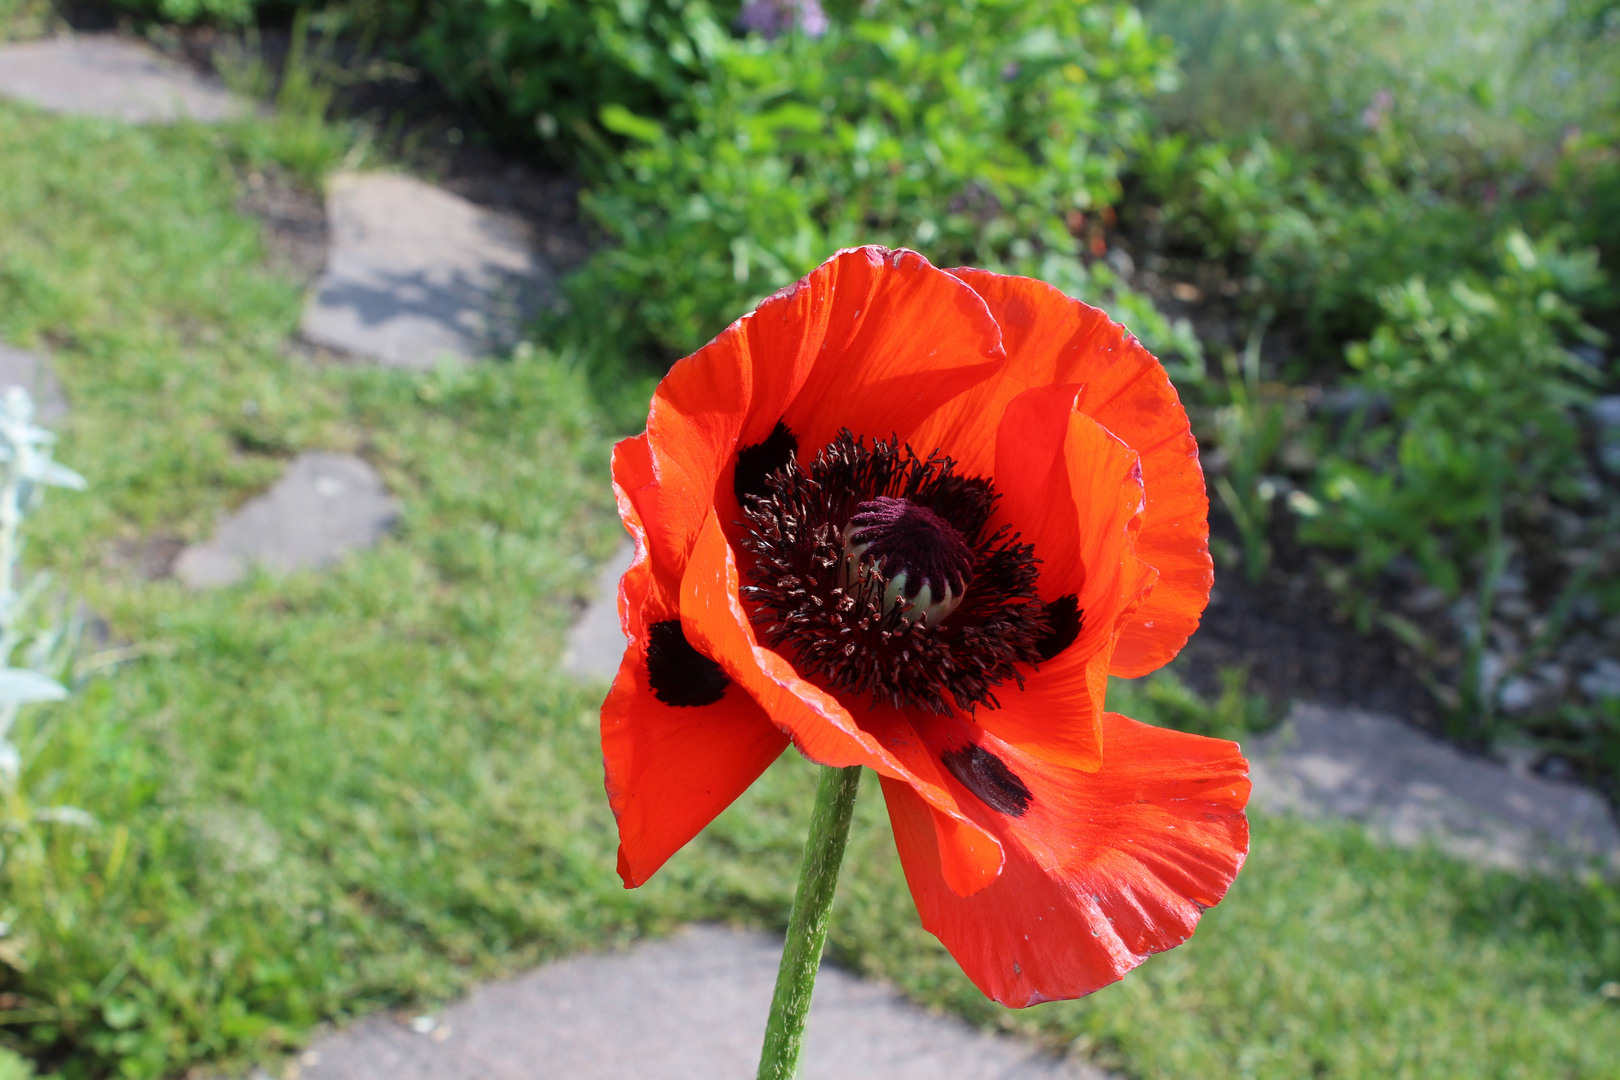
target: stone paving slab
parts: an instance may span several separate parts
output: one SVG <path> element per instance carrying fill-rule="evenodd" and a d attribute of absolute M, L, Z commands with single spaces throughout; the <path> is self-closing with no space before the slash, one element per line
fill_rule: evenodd
<path fill-rule="evenodd" d="M 608 561 L 604 563 L 594 584 L 594 596 L 581 617 L 570 630 L 562 659 L 565 670 L 579 679 L 611 682 L 617 672 L 627 641 L 621 629 L 617 607 L 617 592 L 619 580 L 628 569 L 634 556 L 634 545 L 626 538 Z"/>
<path fill-rule="evenodd" d="M 310 451 L 295 458 L 284 475 L 265 494 L 247 502 L 220 527 L 212 541 L 186 548 L 175 562 L 173 572 L 181 581 L 194 588 L 225 586 L 242 580 L 255 563 L 275 573 L 329 566 L 351 551 L 369 546 L 392 529 L 401 507 L 369 463 L 351 455 Z"/>
<path fill-rule="evenodd" d="M 1263 809 L 1362 820 L 1397 843 L 1412 844 L 1428 839 L 1455 856 L 1504 869 L 1555 868 L 1594 857 L 1620 869 L 1620 832 L 1605 800 L 1585 787 L 1553 781 L 1465 753 L 1394 718 L 1356 710 L 1295 703 L 1281 730 L 1249 746 L 1255 805 Z"/>
<path fill-rule="evenodd" d="M 55 113 L 99 117 L 138 123 L 166 123 L 185 119 L 214 123 L 241 115 L 250 107 L 217 84 L 166 58 L 143 42 L 110 34 L 59 37 L 0 46 L 0 94 Z"/>
<path fill-rule="evenodd" d="M 394 367 L 425 370 L 446 358 L 471 360 L 515 341 L 523 320 L 537 312 L 553 293 L 554 271 L 535 253 L 518 223 L 434 186 L 402 175 L 348 173 L 333 176 L 328 183 L 329 244 L 326 267 L 304 312 L 301 333 L 310 343 Z"/>
<path fill-rule="evenodd" d="M 643 943 L 623 952 L 581 956 L 549 964 L 518 978 L 483 986 L 440 1014 L 404 1023 L 379 1015 L 314 1042 L 301 1060 L 301 1080 L 752 1080 L 781 950 L 781 939 L 714 926 L 693 926 L 666 940 Z M 1107 1074 L 1079 1063 L 1057 1059 L 1019 1040 L 976 1030 L 959 1019 L 933 1014 L 905 1000 L 892 989 L 825 965 L 817 981 L 800 1080 L 1107 1080 Z"/>
<path fill-rule="evenodd" d="M 61 387 L 47 358 L 41 354 L 14 348 L 0 342 L 0 387 L 21 386 L 30 393 L 36 408 L 35 421 L 44 427 L 50 428 L 67 413 L 67 403 Z"/>

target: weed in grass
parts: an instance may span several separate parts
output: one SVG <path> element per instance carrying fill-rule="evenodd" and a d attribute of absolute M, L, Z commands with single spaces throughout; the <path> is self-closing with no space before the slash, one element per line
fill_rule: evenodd
<path fill-rule="evenodd" d="M 1263 320 L 1252 329 L 1240 363 L 1233 353 L 1226 356 L 1227 377 L 1224 388 L 1228 402 L 1215 411 L 1215 432 L 1223 469 L 1212 477 L 1210 483 L 1238 530 L 1242 543 L 1245 576 L 1252 585 L 1261 581 L 1269 567 L 1272 553 L 1269 537 L 1274 501 L 1282 494 L 1276 477 L 1271 475 L 1273 460 L 1281 445 L 1289 420 L 1289 400 L 1261 386 L 1259 368 L 1260 348 L 1264 330 Z"/>
<path fill-rule="evenodd" d="M 271 162 L 283 167 L 312 189 L 320 187 L 328 173 L 340 164 L 353 168 L 364 161 L 369 145 L 367 129 L 332 122 L 328 117 L 342 71 L 333 61 L 334 37 L 330 28 L 317 39 L 306 8 L 301 8 L 294 18 L 289 34 L 289 46 L 278 74 L 265 64 L 256 25 L 250 25 L 238 45 L 216 53 L 216 62 L 229 88 L 245 98 L 265 103 L 261 114 L 236 123 L 230 139 L 251 167 L 260 168 Z"/>

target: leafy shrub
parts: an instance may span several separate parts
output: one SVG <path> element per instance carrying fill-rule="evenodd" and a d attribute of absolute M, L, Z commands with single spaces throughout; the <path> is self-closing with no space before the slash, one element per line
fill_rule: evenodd
<path fill-rule="evenodd" d="M 602 109 L 603 125 L 636 144 L 586 202 L 590 213 L 619 243 L 596 258 L 573 290 L 587 320 L 679 354 L 701 344 L 752 301 L 795 280 L 840 247 L 869 242 L 917 248 L 942 265 L 969 263 L 1033 273 L 1080 292 L 1116 285 L 1112 278 L 1087 279 L 1076 258 L 1070 220 L 1118 199 L 1120 166 L 1147 129 L 1142 101 L 1170 78 L 1169 55 L 1127 4 L 1071 4 L 1053 0 L 892 0 L 856 12 L 818 38 L 802 33 L 728 41 L 714 49 L 708 81 L 693 85 L 682 130 L 614 105 Z M 618 305 L 610 319 L 599 311 L 604 302 Z"/>
<path fill-rule="evenodd" d="M 1271 474 L 1274 461 L 1291 431 L 1304 426 L 1304 410 L 1298 396 L 1260 381 L 1259 362 L 1263 327 L 1255 328 L 1240 359 L 1231 352 L 1225 356 L 1226 379 L 1222 389 L 1227 400 L 1212 410 L 1210 428 L 1219 453 L 1205 462 L 1210 488 L 1237 528 L 1243 550 L 1244 573 L 1251 583 L 1259 583 L 1266 573 L 1272 556 L 1270 536 L 1273 504 L 1281 493 L 1279 478 Z"/>
<path fill-rule="evenodd" d="M 1133 164 L 1146 192 L 1162 205 L 1159 214 L 1169 242 L 1178 249 L 1226 261 L 1264 284 L 1259 299 L 1308 331 L 1309 360 L 1336 368 L 1342 356 L 1342 342 L 1368 336 L 1382 319 L 1381 291 L 1417 277 L 1492 273 L 1492 240 L 1516 220 L 1511 206 L 1490 207 L 1452 197 L 1426 177 L 1395 178 L 1385 169 L 1372 138 L 1361 139 L 1362 152 L 1345 160 L 1291 150 L 1256 134 L 1241 142 L 1197 139 L 1178 132 L 1156 140 Z"/>
<path fill-rule="evenodd" d="M 1538 491 L 1569 500 L 1580 498 L 1571 469 L 1580 443 L 1570 407 L 1588 398 L 1600 375 L 1566 348 L 1597 333 L 1581 320 L 1573 299 L 1590 293 L 1601 281 L 1593 252 L 1565 253 L 1550 241 L 1535 247 L 1522 232 L 1507 232 L 1496 249 L 1499 273 L 1492 279 L 1462 274 L 1435 288 L 1419 276 L 1379 294 L 1385 318 L 1369 340 L 1350 345 L 1347 360 L 1357 374 L 1350 383 L 1370 401 L 1388 402 L 1394 421 L 1368 428 L 1354 422 L 1338 453 L 1327 455 L 1317 482 L 1317 498 L 1297 501 L 1306 516 L 1300 533 L 1306 541 L 1353 550 L 1364 574 L 1375 574 L 1401 553 L 1415 558 L 1428 581 L 1455 595 L 1487 540 L 1481 524 Z"/>
<path fill-rule="evenodd" d="M 600 108 L 609 105 L 660 118 L 683 99 L 690 84 L 705 77 L 717 54 L 727 48 L 739 4 L 733 0 L 484 0 L 387 0 L 373 24 L 411 27 L 409 54 L 455 98 L 475 107 L 514 134 L 542 137 L 605 156 L 609 150 L 594 125 Z"/>

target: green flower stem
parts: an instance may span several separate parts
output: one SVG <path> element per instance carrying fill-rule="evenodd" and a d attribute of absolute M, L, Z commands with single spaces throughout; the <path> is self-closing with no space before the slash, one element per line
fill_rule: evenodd
<path fill-rule="evenodd" d="M 821 773 L 797 889 L 771 1007 L 758 1073 L 758 1080 L 794 1080 L 802 1047 L 804 1030 L 830 920 L 830 913 L 862 769 L 860 765 L 845 768 L 825 767 Z"/>

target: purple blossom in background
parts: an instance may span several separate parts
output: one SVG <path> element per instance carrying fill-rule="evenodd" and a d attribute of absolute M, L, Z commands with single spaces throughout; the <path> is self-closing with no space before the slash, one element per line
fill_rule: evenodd
<path fill-rule="evenodd" d="M 768 40 L 773 40 L 782 34 L 797 28 L 812 38 L 822 37 L 829 29 L 829 21 L 818 0 L 749 0 L 740 11 L 737 21 L 738 27 L 744 31 L 758 33 Z"/>
<path fill-rule="evenodd" d="M 1379 130 L 1384 126 L 1389 112 L 1394 103 L 1393 95 L 1387 90 L 1382 89 L 1377 92 L 1372 101 L 1363 111 L 1361 118 L 1362 125 L 1369 130 Z"/>

